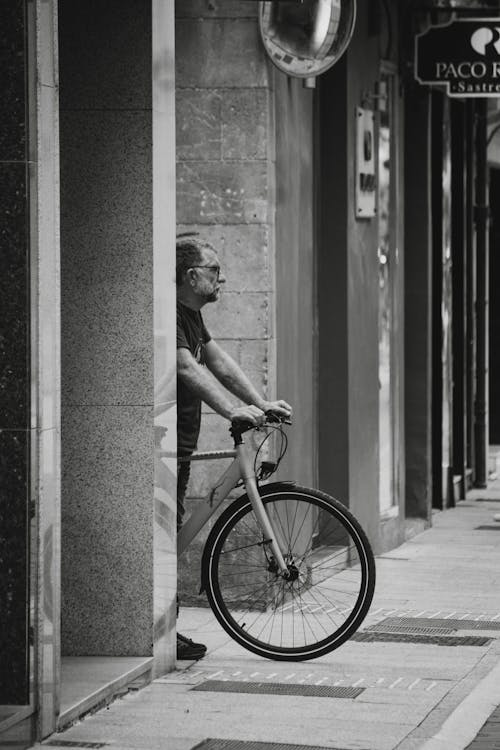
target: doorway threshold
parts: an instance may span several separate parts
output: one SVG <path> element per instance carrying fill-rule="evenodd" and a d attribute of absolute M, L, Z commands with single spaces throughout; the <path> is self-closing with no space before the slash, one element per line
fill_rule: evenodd
<path fill-rule="evenodd" d="M 145 682 L 150 681 L 153 663 L 153 657 L 67 656 L 61 658 L 61 706 L 57 724 L 58 731 L 65 728 L 90 711 L 107 702 L 136 680 L 141 678 Z"/>

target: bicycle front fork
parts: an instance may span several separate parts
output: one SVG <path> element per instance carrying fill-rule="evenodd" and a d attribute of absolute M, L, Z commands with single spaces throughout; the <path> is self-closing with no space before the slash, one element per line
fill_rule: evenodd
<path fill-rule="evenodd" d="M 282 548 L 285 549 L 284 544 L 279 544 L 279 534 L 271 522 L 259 493 L 252 459 L 249 455 L 243 443 L 236 445 L 236 449 L 240 466 L 241 474 L 244 481 L 247 494 L 251 502 L 253 510 L 266 541 L 270 547 L 279 570 L 284 578 L 289 578 L 290 574 L 288 565 L 285 561 Z"/>

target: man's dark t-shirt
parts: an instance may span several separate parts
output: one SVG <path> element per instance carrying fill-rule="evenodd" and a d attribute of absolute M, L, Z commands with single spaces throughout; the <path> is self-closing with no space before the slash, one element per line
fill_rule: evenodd
<path fill-rule="evenodd" d="M 199 434 L 201 414 L 201 399 L 185 384 L 177 378 L 177 431 L 178 455 L 188 455 L 195 450 Z M 200 312 L 193 310 L 177 302 L 177 348 L 187 348 L 199 364 L 204 364 L 204 346 L 211 338 L 205 326 Z"/>

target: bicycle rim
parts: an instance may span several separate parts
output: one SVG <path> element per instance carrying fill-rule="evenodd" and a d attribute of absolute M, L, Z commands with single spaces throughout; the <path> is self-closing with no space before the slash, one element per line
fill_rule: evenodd
<path fill-rule="evenodd" d="M 247 498 L 231 507 L 220 517 L 209 538 L 204 566 L 207 595 L 216 617 L 228 633 L 245 648 L 271 659 L 305 660 L 323 655 L 343 644 L 360 625 L 370 606 L 375 584 L 375 566 L 372 552 L 366 536 L 355 518 L 336 500 L 318 491 L 295 487 L 270 493 L 262 498 L 280 542 L 289 571 L 288 581 L 282 576 L 275 563 L 269 541 L 264 538 Z"/>

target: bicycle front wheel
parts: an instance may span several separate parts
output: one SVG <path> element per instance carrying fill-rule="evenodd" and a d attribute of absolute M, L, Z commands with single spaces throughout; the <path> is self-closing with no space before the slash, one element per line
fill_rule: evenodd
<path fill-rule="evenodd" d="M 357 630 L 369 610 L 375 586 L 375 563 L 368 539 L 357 520 L 340 502 L 322 492 L 292 485 L 278 484 L 260 488 L 263 502 L 284 555 L 288 570 L 286 577 L 279 571 L 269 541 L 263 534 L 246 495 L 232 504 L 218 519 L 207 541 L 202 561 L 203 581 L 209 602 L 220 624 L 243 647 L 262 656 L 277 660 L 305 660 L 321 656 L 340 646 Z"/>

